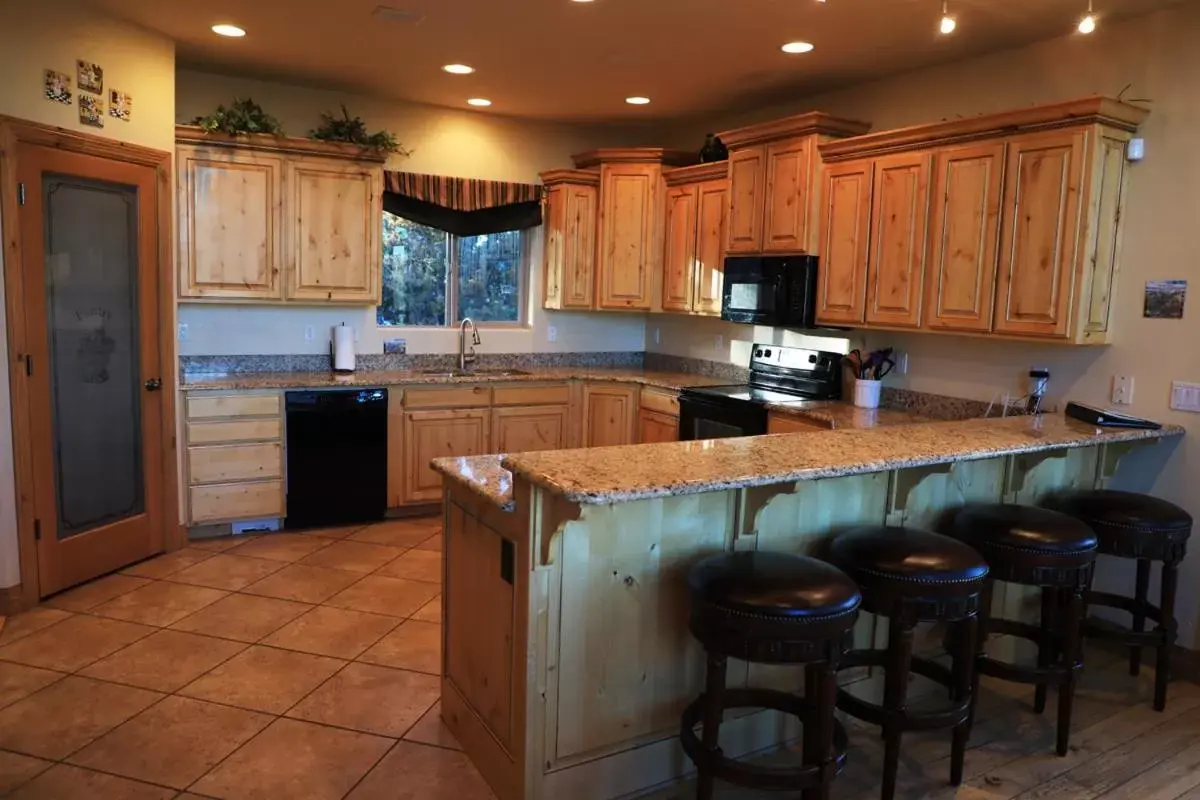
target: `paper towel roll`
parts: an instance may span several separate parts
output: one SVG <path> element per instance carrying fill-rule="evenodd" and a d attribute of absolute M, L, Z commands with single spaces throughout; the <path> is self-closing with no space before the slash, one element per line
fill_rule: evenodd
<path fill-rule="evenodd" d="M 353 327 L 343 324 L 332 328 L 333 370 L 339 372 L 353 372 L 355 368 L 355 354 L 354 331 Z"/>

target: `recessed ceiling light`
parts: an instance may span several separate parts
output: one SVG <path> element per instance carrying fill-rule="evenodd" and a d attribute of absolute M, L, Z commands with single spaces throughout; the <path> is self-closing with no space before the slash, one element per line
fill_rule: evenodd
<path fill-rule="evenodd" d="M 235 25 L 229 24 L 217 24 L 212 26 L 211 30 L 218 35 L 237 38 L 244 37 L 246 34 L 245 30 Z"/>
<path fill-rule="evenodd" d="M 471 98 L 467 100 L 468 105 L 479 107 L 486 107 L 492 105 L 492 102 L 490 100 L 483 98 Z"/>
<path fill-rule="evenodd" d="M 468 65 L 454 63 L 456 64 L 448 64 L 442 67 L 445 72 L 458 75 L 464 75 L 474 73 L 475 69 Z"/>
<path fill-rule="evenodd" d="M 813 44 L 805 41 L 794 41 L 782 45 L 781 50 L 786 53 L 793 54 L 807 53 L 812 51 L 816 48 Z"/>
<path fill-rule="evenodd" d="M 586 3 L 594 1 L 592 0 L 573 0 L 573 2 L 582 3 Z"/>
<path fill-rule="evenodd" d="M 648 97 L 638 96 L 626 97 L 625 102 L 632 105 L 645 105 L 651 102 Z"/>

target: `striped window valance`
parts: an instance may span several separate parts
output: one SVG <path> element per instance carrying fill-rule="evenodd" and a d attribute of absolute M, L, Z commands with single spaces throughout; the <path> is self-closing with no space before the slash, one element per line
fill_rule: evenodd
<path fill-rule="evenodd" d="M 385 171 L 384 210 L 412 221 L 460 236 L 475 236 L 536 227 L 541 224 L 541 185 L 468 179 L 412 173 Z"/>

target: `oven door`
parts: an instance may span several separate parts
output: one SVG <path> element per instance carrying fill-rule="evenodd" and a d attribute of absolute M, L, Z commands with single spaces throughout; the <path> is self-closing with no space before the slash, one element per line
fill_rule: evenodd
<path fill-rule="evenodd" d="M 681 441 L 688 441 L 762 435 L 767 433 L 767 412 L 765 407 L 758 404 L 735 400 L 718 399 L 684 393 L 680 398 L 680 420 L 679 437 Z"/>

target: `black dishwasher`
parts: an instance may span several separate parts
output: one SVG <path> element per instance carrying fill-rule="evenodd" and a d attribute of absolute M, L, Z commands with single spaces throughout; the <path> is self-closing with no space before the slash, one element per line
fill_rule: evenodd
<path fill-rule="evenodd" d="M 382 388 L 286 392 L 287 495 L 285 527 L 292 529 L 366 522 L 383 518 L 387 504 L 387 390 Z"/>

